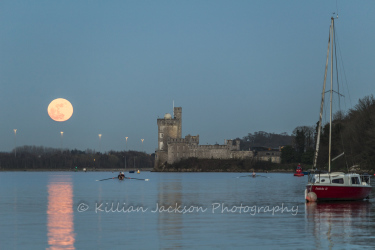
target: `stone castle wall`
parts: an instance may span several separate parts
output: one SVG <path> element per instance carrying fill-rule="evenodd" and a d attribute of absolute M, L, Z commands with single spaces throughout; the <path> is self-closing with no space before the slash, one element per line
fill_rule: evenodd
<path fill-rule="evenodd" d="M 253 151 L 242 151 L 230 150 L 227 145 L 191 145 L 187 143 L 183 142 L 174 142 L 168 144 L 168 158 L 167 163 L 171 164 L 190 157 L 194 157 L 200 159 L 242 159 L 249 158 L 253 157 Z"/>

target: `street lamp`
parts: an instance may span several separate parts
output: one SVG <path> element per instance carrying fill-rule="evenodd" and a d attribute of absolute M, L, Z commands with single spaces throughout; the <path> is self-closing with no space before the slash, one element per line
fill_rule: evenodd
<path fill-rule="evenodd" d="M 142 143 L 142 153 L 143 151 L 143 143 L 144 139 L 141 139 Z"/>
<path fill-rule="evenodd" d="M 63 133 L 61 130 L 60 134 L 61 132 L 61 151 L 62 153 L 63 141 Z"/>
<path fill-rule="evenodd" d="M 127 150 L 127 141 L 128 137 L 125 137 L 126 141 L 126 152 Z"/>
<path fill-rule="evenodd" d="M 16 147 L 17 149 L 16 144 L 16 133 L 17 129 L 12 129 L 14 130 L 15 138 L 15 158 L 16 156 Z"/>
<path fill-rule="evenodd" d="M 101 140 L 102 134 L 98 134 L 99 138 L 99 153 L 101 149 Z"/>
<path fill-rule="evenodd" d="M 124 154 L 124 158 L 125 170 L 126 168 L 126 157 L 127 145 L 127 141 L 128 137 L 125 137 L 126 141 L 126 149 Z"/>

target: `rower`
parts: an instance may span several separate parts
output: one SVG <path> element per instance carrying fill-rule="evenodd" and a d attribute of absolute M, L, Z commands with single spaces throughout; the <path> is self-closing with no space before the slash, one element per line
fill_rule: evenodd
<path fill-rule="evenodd" d="M 256 175 L 254 171 L 253 170 L 252 177 L 256 177 Z"/>
<path fill-rule="evenodd" d="M 122 180 L 126 177 L 125 176 L 123 172 L 120 172 L 118 176 L 119 181 L 120 180 Z"/>

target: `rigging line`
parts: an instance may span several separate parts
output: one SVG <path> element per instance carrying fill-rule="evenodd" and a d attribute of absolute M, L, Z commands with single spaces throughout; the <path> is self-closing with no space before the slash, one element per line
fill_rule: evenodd
<path fill-rule="evenodd" d="M 336 38 L 337 34 L 335 32 L 335 45 L 339 46 L 338 47 L 339 57 L 341 64 L 342 70 L 344 73 L 344 77 L 340 77 L 343 78 L 343 83 L 344 81 L 347 91 L 348 95 L 347 95 L 349 99 L 349 104 L 351 108 L 352 106 L 352 105 L 349 88 L 344 65 L 341 50 L 339 39 L 338 37 L 336 41 Z M 353 151 L 352 142 L 351 144 L 349 140 L 349 146 L 351 155 L 353 155 Z M 352 156 L 351 159 L 352 165 L 355 165 L 355 161 L 354 163 L 353 158 Z M 346 102 L 344 102 L 345 110 L 347 110 Z M 345 153 L 345 158 L 347 162 L 348 158 L 348 157 Z M 354 139 L 351 133 L 350 134 L 350 139 Z M 342 76 L 342 74 L 340 70 L 340 75 Z M 347 165 L 347 169 L 348 167 L 348 163 L 346 163 Z M 337 45 L 336 43 L 337 40 Z M 336 50 L 336 47 L 335 48 Z"/>
<path fill-rule="evenodd" d="M 352 107 L 351 96 L 350 98 L 350 93 L 347 81 L 346 73 L 344 65 L 342 56 L 340 44 L 339 42 L 339 38 L 337 39 L 337 43 L 339 54 L 340 55 L 341 55 L 339 58 L 341 60 L 341 64 L 344 74 L 344 80 L 348 93 L 349 103 L 350 107 Z"/>
<path fill-rule="evenodd" d="M 334 27 L 334 35 L 335 53 L 335 59 L 336 73 L 337 85 L 337 89 L 338 101 L 339 101 L 338 105 L 339 115 L 337 118 L 339 119 L 337 125 L 341 127 L 339 127 L 340 136 L 343 152 L 345 152 L 344 142 L 343 138 L 342 127 L 343 120 L 342 118 L 343 114 L 341 110 L 340 94 L 339 87 L 338 67 L 337 53 L 336 49 L 337 45 L 336 43 L 336 39 L 337 33 L 336 35 L 336 30 Z M 348 160 L 346 154 L 344 154 L 345 164 L 346 162 L 347 171 L 349 171 Z"/>
<path fill-rule="evenodd" d="M 341 56 L 338 52 L 337 58 L 338 56 L 338 60 L 337 62 L 338 68 L 340 72 L 339 73 L 339 77 L 342 90 L 343 93 L 348 93 L 349 91 L 343 83 L 344 81 L 345 83 L 344 79 L 342 71 L 343 71 L 342 68 L 343 68 L 341 63 L 340 60 L 340 59 L 342 60 Z M 343 107 L 344 112 L 348 113 L 347 112 L 348 107 L 347 106 L 346 99 L 344 98 Z M 341 95 L 342 97 L 345 97 L 345 95 Z M 338 44 L 338 40 L 337 38 L 337 42 Z"/>
<path fill-rule="evenodd" d="M 341 110 L 340 98 L 339 81 L 338 73 L 337 60 L 336 43 L 336 30 L 334 26 L 334 41 L 333 39 L 335 46 L 335 58 L 336 74 L 337 87 L 338 101 L 338 106 L 339 106 L 338 108 L 340 112 Z"/>

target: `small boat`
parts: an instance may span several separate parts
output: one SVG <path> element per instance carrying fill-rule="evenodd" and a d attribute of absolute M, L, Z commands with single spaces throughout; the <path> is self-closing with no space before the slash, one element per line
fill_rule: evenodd
<path fill-rule="evenodd" d="M 310 169 L 306 171 L 302 171 L 303 174 L 306 175 L 310 174 L 311 171 L 315 171 L 312 169 Z"/>
<path fill-rule="evenodd" d="M 304 172 L 303 174 L 302 169 L 300 165 L 300 163 L 297 167 L 296 172 L 295 171 L 294 176 L 300 177 L 304 176 Z"/>
<path fill-rule="evenodd" d="M 334 19 L 332 16 L 331 22 L 327 53 L 324 82 L 323 87 L 321 103 L 320 116 L 318 128 L 317 139 L 314 161 L 314 169 L 316 169 L 317 160 L 319 149 L 324 101 L 328 65 L 330 48 L 330 43 L 332 43 L 331 48 L 331 82 L 330 97 L 330 118 L 328 162 L 328 172 L 318 171 L 320 170 L 311 171 L 309 175 L 305 191 L 305 197 L 306 201 L 330 201 L 345 200 L 349 201 L 358 200 L 362 200 L 369 197 L 372 188 L 370 184 L 370 176 L 367 174 L 362 175 L 355 173 L 331 172 L 331 162 L 345 154 L 343 153 L 331 160 L 331 149 L 332 127 L 332 97 L 333 91 L 332 87 L 333 65 L 333 51 L 337 50 L 333 48 L 334 42 Z"/>
<path fill-rule="evenodd" d="M 322 201 L 357 200 L 362 200 L 369 197 L 371 191 L 370 178 L 371 176 L 367 174 L 362 175 L 354 173 L 333 172 L 331 173 L 317 170 L 310 173 L 307 187 L 305 191 L 305 197 L 307 201 Z"/>

